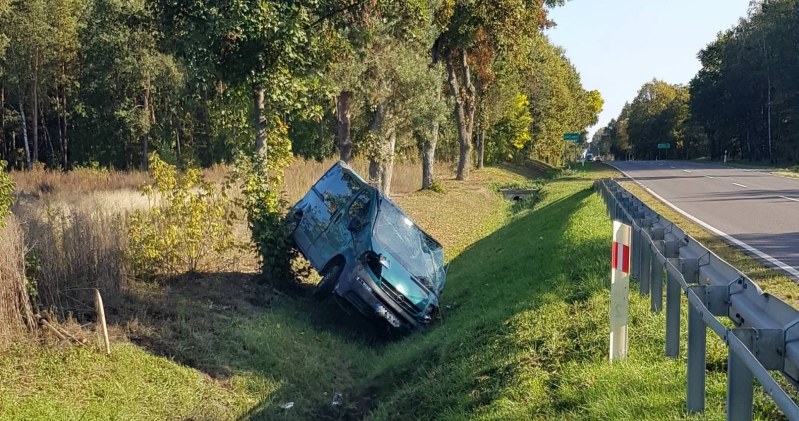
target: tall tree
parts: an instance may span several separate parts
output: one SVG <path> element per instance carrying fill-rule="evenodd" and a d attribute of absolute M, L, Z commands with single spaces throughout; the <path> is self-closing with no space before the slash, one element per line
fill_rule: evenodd
<path fill-rule="evenodd" d="M 545 6 L 554 6 L 563 4 L 565 0 L 506 0 L 494 2 L 485 2 L 474 0 L 456 0 L 451 2 L 446 2 L 438 12 L 438 21 L 443 29 L 442 34 L 436 42 L 436 53 L 446 64 L 450 94 L 455 102 L 454 110 L 460 146 L 457 180 L 468 179 L 471 166 L 472 135 L 474 130 L 478 91 L 473 78 L 473 66 L 479 74 L 491 74 L 492 57 L 499 49 L 512 50 L 522 43 L 526 37 L 538 34 L 540 28 L 550 25 Z"/>

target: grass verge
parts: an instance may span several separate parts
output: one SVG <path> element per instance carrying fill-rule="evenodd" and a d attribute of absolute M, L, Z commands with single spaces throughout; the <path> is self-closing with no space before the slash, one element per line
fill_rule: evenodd
<path fill-rule="evenodd" d="M 245 273 L 214 274 L 195 279 L 177 279 L 129 297 L 130 307 L 116 315 L 136 344 L 118 343 L 109 358 L 90 348 L 46 349 L 22 343 L 0 352 L 0 419 L 288 419 L 446 419 L 691 419 L 684 411 L 685 361 L 663 358 L 664 316 L 649 313 L 648 300 L 632 295 L 630 307 L 630 360 L 612 366 L 606 361 L 608 321 L 608 247 L 611 230 L 603 202 L 590 188 L 594 178 L 616 174 L 603 165 L 591 165 L 545 184 L 542 199 L 535 208 L 509 217 L 509 205 L 489 185 L 522 180 L 518 175 L 495 169 L 476 172 L 471 183 L 446 182 L 446 194 L 421 192 L 398 198 L 400 205 L 447 247 L 451 257 L 447 285 L 442 296 L 443 320 L 425 331 L 399 340 L 387 337 L 330 302 L 317 303 L 304 294 L 289 295 L 251 282 Z M 708 344 L 708 412 L 699 418 L 723 418 L 726 354 L 719 340 Z M 758 390 L 756 406 L 757 418 L 775 418 L 774 406 Z M 334 395 L 342 394 L 342 404 L 332 405 Z"/>

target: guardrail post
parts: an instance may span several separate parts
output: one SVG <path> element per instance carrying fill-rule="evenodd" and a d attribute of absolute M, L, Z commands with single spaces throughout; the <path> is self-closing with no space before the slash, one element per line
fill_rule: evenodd
<path fill-rule="evenodd" d="M 653 312 L 660 312 L 662 308 L 663 290 L 663 278 L 664 268 L 655 255 L 656 251 L 663 255 L 665 250 L 664 233 L 664 227 L 657 224 L 652 229 L 652 237 L 653 241 L 651 254 L 652 254 L 650 285 L 651 299 L 650 310 Z"/>
<path fill-rule="evenodd" d="M 753 414 L 753 386 L 754 380 L 753 375 L 740 357 L 737 356 L 733 348 L 728 347 L 727 397 L 726 398 L 727 420 L 732 421 L 747 421 L 752 420 Z M 727 335 L 733 335 L 742 341 L 749 350 L 753 349 L 755 330 L 746 328 L 728 330 Z M 728 341 L 736 339 L 734 338 L 728 338 Z"/>
<path fill-rule="evenodd" d="M 644 217 L 641 221 L 641 228 L 639 234 L 640 245 L 639 260 L 640 264 L 639 279 L 639 292 L 642 297 L 650 293 L 651 285 L 652 257 L 652 252 L 650 245 L 649 237 L 651 234 L 651 229 L 655 221 L 654 215 L 647 215 L 644 212 Z"/>
<path fill-rule="evenodd" d="M 681 314 L 680 310 L 681 302 L 681 288 L 675 276 L 671 271 L 667 271 L 666 318 L 666 337 L 665 352 L 667 357 L 676 358 L 679 356 L 680 348 L 680 322 Z M 672 265 L 679 264 L 677 257 L 679 253 L 679 241 L 673 238 L 665 241 L 665 252 L 664 254 Z"/>
<path fill-rule="evenodd" d="M 706 354 L 706 327 L 704 322 L 702 313 L 695 308 L 689 301 L 688 329 L 687 382 L 687 393 L 686 406 L 689 413 L 703 412 L 705 408 Z M 701 302 L 705 302 L 705 291 L 703 286 L 689 287 L 688 294 L 692 293 L 696 294 Z"/>

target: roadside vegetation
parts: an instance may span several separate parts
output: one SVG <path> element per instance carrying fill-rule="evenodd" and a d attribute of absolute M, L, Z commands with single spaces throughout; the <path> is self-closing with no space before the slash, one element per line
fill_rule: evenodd
<path fill-rule="evenodd" d="M 86 342 L 82 347 L 42 335 L 49 347 L 32 341 L 18 341 L 0 351 L 0 374 L 5 380 L 0 387 L 0 419 L 122 418 L 127 419 L 327 419 L 634 419 L 638 418 L 689 419 L 683 408 L 685 359 L 670 360 L 663 357 L 663 315 L 650 315 L 647 300 L 631 296 L 631 359 L 611 366 L 607 360 L 607 247 L 610 231 L 604 205 L 591 188 L 594 177 L 615 175 L 604 165 L 593 164 L 540 183 L 543 196 L 533 209 L 510 214 L 511 205 L 494 190 L 498 184 L 530 182 L 516 173 L 494 168 L 474 172 L 471 183 L 444 180 L 445 193 L 418 191 L 395 198 L 423 228 L 446 245 L 449 264 L 448 282 L 442 297 L 442 319 L 424 332 L 397 339 L 328 303 L 317 304 L 300 283 L 298 289 L 278 289 L 256 281 L 257 273 L 251 270 L 191 274 L 153 283 L 136 282 L 122 287 L 120 301 L 111 307 L 113 350 L 109 357 L 102 354 L 91 328 L 68 320 L 62 327 Z M 721 341 L 710 341 L 707 419 L 723 417 L 726 353 Z M 778 413 L 760 391 L 755 399 L 758 418 L 772 418 Z"/>

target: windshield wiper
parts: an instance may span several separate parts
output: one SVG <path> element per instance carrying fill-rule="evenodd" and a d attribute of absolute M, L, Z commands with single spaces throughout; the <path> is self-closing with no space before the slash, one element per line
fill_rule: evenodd
<path fill-rule="evenodd" d="M 429 282 L 430 282 L 428 278 L 423 276 L 418 276 L 412 275 L 411 278 L 415 283 L 423 288 L 428 294 L 432 294 L 432 292 L 430 288 L 432 285 L 428 286 Z"/>

